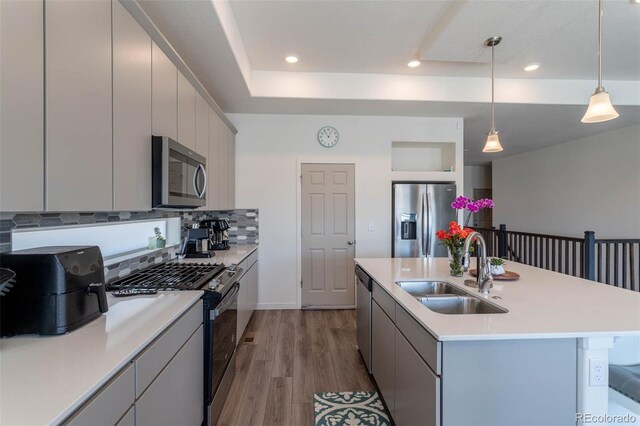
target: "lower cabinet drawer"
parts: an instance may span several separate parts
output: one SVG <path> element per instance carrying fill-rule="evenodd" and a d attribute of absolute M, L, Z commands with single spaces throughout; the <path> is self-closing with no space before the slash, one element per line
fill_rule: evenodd
<path fill-rule="evenodd" d="M 203 393 L 204 383 L 203 360 L 203 327 L 201 324 L 197 330 L 136 402 L 135 417 L 137 426 L 159 426 L 163 425 L 200 426 L 204 418 L 203 403 L 204 397 Z"/>
<path fill-rule="evenodd" d="M 63 424 L 83 426 L 90 425 L 95 426 L 108 425 L 110 426 L 116 424 L 132 405 L 135 400 L 135 377 L 133 364 L 129 364 L 126 368 L 102 388 L 82 407 L 68 420 Z"/>
<path fill-rule="evenodd" d="M 373 281 L 372 290 L 372 295 L 373 299 L 377 302 L 384 312 L 395 322 L 396 308 L 396 302 L 377 282 Z"/>
<path fill-rule="evenodd" d="M 415 425 L 428 426 L 440 426 L 440 409 L 441 403 L 440 378 L 436 376 L 400 332 L 398 331 L 396 336 L 395 381 L 395 400 L 394 421 L 397 426 L 411 426 Z"/>
<path fill-rule="evenodd" d="M 396 326 L 436 374 L 440 375 L 442 367 L 441 355 L 442 353 L 441 346 L 441 342 L 439 342 L 399 305 L 396 307 Z"/>
<path fill-rule="evenodd" d="M 136 370 L 136 398 L 139 397 L 187 340 L 192 334 L 203 322 L 203 308 L 202 301 L 198 301 L 195 305 L 180 318 L 154 342 L 135 360 Z"/>
<path fill-rule="evenodd" d="M 132 406 L 125 414 L 116 424 L 116 426 L 135 426 L 135 406 Z"/>
<path fill-rule="evenodd" d="M 381 308 L 375 300 L 372 304 L 372 340 L 371 345 L 372 373 L 384 400 L 392 417 L 394 416 L 395 388 L 395 340 L 396 328 L 393 322 Z"/>

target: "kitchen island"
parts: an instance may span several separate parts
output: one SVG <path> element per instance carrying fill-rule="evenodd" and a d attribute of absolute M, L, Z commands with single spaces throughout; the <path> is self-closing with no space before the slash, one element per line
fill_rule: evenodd
<path fill-rule="evenodd" d="M 372 328 L 372 371 L 391 413 L 398 424 L 410 424 L 413 419 L 427 419 L 426 424 L 456 425 L 461 424 L 576 424 L 576 413 L 607 414 L 607 382 L 590 385 L 589 363 L 597 361 L 606 365 L 608 352 L 616 336 L 640 335 L 640 294 L 569 276 L 511 262 L 505 268 L 520 274 L 521 279 L 511 282 L 495 282 L 490 294 L 485 296 L 464 285 L 464 280 L 472 277 L 453 277 L 449 275 L 447 259 L 397 258 L 356 259 L 356 263 L 373 279 Z M 441 280 L 449 282 L 456 289 L 476 297 L 506 312 L 456 315 L 433 312 L 396 283 L 397 281 Z"/>

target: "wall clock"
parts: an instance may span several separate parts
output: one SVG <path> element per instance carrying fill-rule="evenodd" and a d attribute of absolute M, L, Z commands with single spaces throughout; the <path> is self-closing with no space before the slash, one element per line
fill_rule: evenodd
<path fill-rule="evenodd" d="M 323 147 L 330 148 L 334 146 L 338 143 L 339 137 L 338 131 L 334 127 L 330 126 L 325 126 L 319 129 L 317 137 L 318 141 Z"/>

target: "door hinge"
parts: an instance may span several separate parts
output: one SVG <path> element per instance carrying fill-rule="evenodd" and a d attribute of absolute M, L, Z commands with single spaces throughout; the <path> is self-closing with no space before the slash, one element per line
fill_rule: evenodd
<path fill-rule="evenodd" d="M 303 286 L 303 281 L 302 280 L 300 281 L 301 287 L 302 289 Z"/>

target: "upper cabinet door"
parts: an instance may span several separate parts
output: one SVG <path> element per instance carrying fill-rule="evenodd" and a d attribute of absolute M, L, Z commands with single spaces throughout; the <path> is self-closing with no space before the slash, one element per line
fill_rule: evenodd
<path fill-rule="evenodd" d="M 196 125 L 196 140 L 195 149 L 197 153 L 208 159 L 209 139 L 209 105 L 199 93 L 196 93 L 196 117 L 195 121 Z M 207 170 L 210 166 L 209 161 L 207 161 Z"/>
<path fill-rule="evenodd" d="M 209 179 L 207 198 L 207 210 L 216 210 L 220 209 L 220 190 L 219 169 L 219 146 L 221 125 L 221 121 L 215 112 L 209 107 L 209 153 L 207 159 L 207 167 Z"/>
<path fill-rule="evenodd" d="M 151 39 L 144 30 L 125 9 L 119 1 L 113 1 L 113 111 L 114 115 L 113 136 L 114 210 L 151 210 L 151 153 L 152 91 L 151 87 L 152 57 Z"/>
<path fill-rule="evenodd" d="M 177 131 L 177 68 L 158 46 L 152 42 L 152 134 L 158 136 L 166 136 L 176 140 L 178 136 Z"/>
<path fill-rule="evenodd" d="M 194 150 L 196 149 L 196 93 L 193 87 L 182 73 L 178 72 L 178 142 L 185 146 Z"/>
<path fill-rule="evenodd" d="M 229 155 L 229 145 L 228 129 L 224 122 L 220 121 L 220 134 L 218 148 L 218 167 L 219 197 L 219 209 L 225 210 L 229 208 L 229 165 L 228 161 Z"/>
<path fill-rule="evenodd" d="M 44 207 L 44 89 L 43 2 L 16 0 L 1 0 L 0 5 L 0 67 L 2 76 L 0 80 L 0 159 L 0 210 L 5 211 L 42 211 Z"/>
<path fill-rule="evenodd" d="M 228 208 L 233 210 L 236 206 L 235 197 L 235 185 L 236 177 L 235 156 L 236 149 L 235 142 L 235 135 L 231 130 L 227 128 L 228 136 L 227 140 L 229 149 L 228 152 Z"/>
<path fill-rule="evenodd" d="M 46 70 L 46 209 L 50 211 L 103 211 L 112 209 L 112 125 L 111 0 L 80 1 L 68 0 L 46 0 L 45 7 L 46 54 L 45 58 Z"/>

